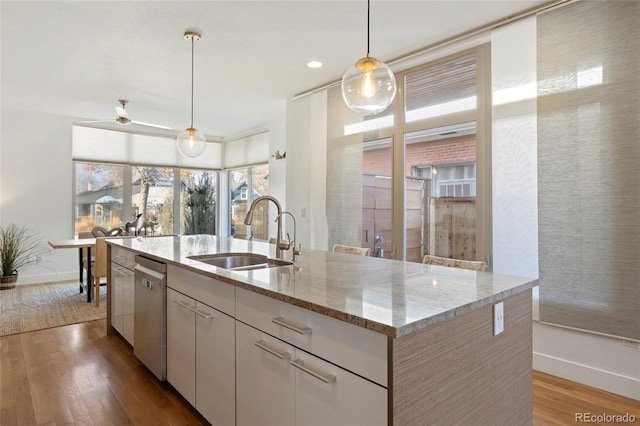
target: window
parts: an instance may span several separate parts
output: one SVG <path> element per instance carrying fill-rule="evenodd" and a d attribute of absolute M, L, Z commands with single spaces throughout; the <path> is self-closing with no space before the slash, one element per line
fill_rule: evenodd
<path fill-rule="evenodd" d="M 269 164 L 262 165 L 239 169 L 229 171 L 229 205 L 230 209 L 229 213 L 230 235 L 239 238 L 247 238 L 252 237 L 258 239 L 265 240 L 269 240 L 269 203 L 260 203 L 254 214 L 251 229 L 243 223 L 249 208 L 249 207 L 254 200 L 260 196 L 269 194 Z"/>
<path fill-rule="evenodd" d="M 455 165 L 442 165 L 437 168 L 433 168 L 435 178 L 434 183 L 435 191 L 433 197 L 475 197 L 475 163 L 469 164 Z"/>
<path fill-rule="evenodd" d="M 483 146 L 478 144 L 477 122 L 478 106 L 479 53 L 474 50 L 419 67 L 404 74 L 404 108 L 405 118 L 404 133 L 405 182 L 404 194 L 405 260 L 420 262 L 425 254 L 458 259 L 477 260 L 485 257 L 477 245 L 478 233 L 477 221 L 478 217 L 476 174 L 478 151 Z"/>
<path fill-rule="evenodd" d="M 396 78 L 402 85 L 392 106 L 378 116 L 362 117 L 345 107 L 339 87 L 327 90 L 327 165 L 326 198 L 328 248 L 337 243 L 370 247 L 373 254 L 379 245 L 384 256 L 420 263 L 426 253 L 459 259 L 486 260 L 491 250 L 490 215 L 490 118 L 489 45 L 482 45 L 396 74 Z M 361 190 L 362 197 L 352 197 Z"/>
<path fill-rule="evenodd" d="M 204 234 L 216 235 L 216 212 L 217 184 L 217 173 L 197 170 L 181 170 L 180 195 L 181 195 L 180 206 L 180 232 L 185 235 Z"/>
<path fill-rule="evenodd" d="M 138 233 L 146 235 L 160 235 L 173 233 L 173 225 L 174 169 L 168 168 L 134 166 L 132 184 L 132 215 L 137 217 L 138 213 L 142 215 L 137 223 Z"/>
<path fill-rule="evenodd" d="M 74 167 L 75 172 L 74 233 L 85 231 L 90 231 L 96 226 L 110 229 L 118 227 L 122 224 L 124 199 L 123 198 L 123 186 L 124 166 L 93 163 L 78 163 Z"/>
<path fill-rule="evenodd" d="M 176 168 L 118 164 L 106 164 L 75 161 L 74 166 L 75 173 L 74 214 L 74 232 L 90 231 L 97 225 L 109 230 L 130 225 L 128 231 L 142 235 L 187 234 L 201 233 L 216 234 L 217 172 Z M 177 183 L 176 176 L 181 176 Z"/>
<path fill-rule="evenodd" d="M 392 215 L 391 207 L 392 191 L 391 181 L 392 173 L 392 138 L 383 138 L 364 142 L 363 146 L 362 209 L 362 236 L 361 247 L 369 247 L 373 256 L 390 258 L 392 251 L 392 224 L 390 219 Z"/>

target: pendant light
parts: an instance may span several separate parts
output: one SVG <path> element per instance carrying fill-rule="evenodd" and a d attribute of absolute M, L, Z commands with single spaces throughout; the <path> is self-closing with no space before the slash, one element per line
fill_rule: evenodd
<path fill-rule="evenodd" d="M 349 108 L 363 115 L 372 115 L 377 114 L 385 110 L 392 102 L 396 93 L 396 83 L 394 74 L 388 66 L 374 57 L 370 56 L 369 43 L 370 0 L 367 0 L 367 55 L 358 61 L 346 71 L 343 77 L 341 87 L 343 99 Z"/>
<path fill-rule="evenodd" d="M 191 41 L 191 123 L 190 127 L 179 133 L 177 137 L 177 148 L 181 155 L 192 158 L 197 157 L 202 154 L 206 147 L 206 139 L 204 135 L 193 126 L 193 115 L 194 71 L 194 45 L 195 41 L 200 40 L 202 36 L 198 33 L 188 31 L 184 33 L 184 38 Z"/>

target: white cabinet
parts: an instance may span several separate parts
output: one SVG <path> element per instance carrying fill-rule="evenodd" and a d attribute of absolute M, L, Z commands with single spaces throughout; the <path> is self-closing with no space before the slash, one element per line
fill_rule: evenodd
<path fill-rule="evenodd" d="M 123 306 L 124 302 L 123 298 L 125 282 L 128 280 L 128 270 L 119 265 L 112 263 L 111 266 L 111 296 L 109 309 L 111 310 L 111 324 L 118 333 L 124 336 L 124 308 Z"/>
<path fill-rule="evenodd" d="M 387 359 L 388 341 L 385 335 L 314 312 L 250 291 L 236 288 L 236 319 L 250 325 L 305 351 L 331 362 L 383 386 L 387 388 Z"/>
<path fill-rule="evenodd" d="M 316 357 L 269 334 L 238 321 L 236 321 L 237 369 L 236 376 L 237 426 L 268 425 L 383 425 L 387 425 L 387 389 L 335 365 Z"/>
<path fill-rule="evenodd" d="M 290 362 L 295 353 L 295 348 L 269 335 L 237 321 L 236 326 L 236 368 L 237 426 L 287 426 L 295 424 L 295 371 Z"/>
<path fill-rule="evenodd" d="M 174 265 L 168 265 L 167 324 L 167 380 L 213 425 L 261 426 L 332 425 L 368 426 L 386 425 L 388 420 L 387 365 L 388 340 L 385 335 L 243 289 Z"/>
<path fill-rule="evenodd" d="M 134 276 L 135 254 L 131 252 L 116 247 L 112 247 L 111 277 L 112 281 L 111 300 L 111 306 L 107 308 L 111 309 L 111 325 L 133 346 L 134 340 Z"/>
<path fill-rule="evenodd" d="M 195 406 L 195 382 L 196 378 L 195 365 L 195 313 L 191 310 L 196 307 L 194 300 L 168 287 L 167 292 L 167 379 L 173 386 L 191 405 Z"/>
<path fill-rule="evenodd" d="M 335 365 L 320 359 L 301 350 L 297 350 L 295 357 L 290 364 L 296 368 L 295 379 L 296 398 L 295 421 L 296 426 L 313 426 L 336 425 L 364 426 L 387 425 L 387 389 L 370 382 Z"/>
<path fill-rule="evenodd" d="M 234 319 L 219 311 L 171 288 L 167 288 L 167 379 L 212 425 L 235 425 L 235 323 Z"/>

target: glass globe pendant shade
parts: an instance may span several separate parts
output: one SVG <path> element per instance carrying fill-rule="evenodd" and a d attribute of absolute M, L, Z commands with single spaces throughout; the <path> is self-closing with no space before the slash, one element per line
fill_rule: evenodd
<path fill-rule="evenodd" d="M 363 115 L 375 115 L 385 110 L 392 102 L 396 93 L 396 82 L 394 74 L 387 65 L 373 57 L 367 55 L 366 57 L 359 60 L 355 65 L 350 67 L 343 76 L 341 88 L 343 98 L 348 107 L 354 111 Z"/>
<path fill-rule="evenodd" d="M 188 128 L 178 134 L 177 139 L 177 148 L 180 154 L 186 157 L 194 158 L 203 153 L 206 147 L 206 138 L 201 132 L 194 128 Z"/>

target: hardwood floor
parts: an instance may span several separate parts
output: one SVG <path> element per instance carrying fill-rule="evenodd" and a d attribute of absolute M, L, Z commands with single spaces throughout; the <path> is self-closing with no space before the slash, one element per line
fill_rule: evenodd
<path fill-rule="evenodd" d="M 157 380 L 134 356 L 129 345 L 119 336 L 106 336 L 106 319 L 84 323 L 15 335 L 0 338 L 0 422 L 2 426 L 87 424 L 114 425 L 132 424 L 141 425 L 190 425 L 209 424 L 167 384 Z"/>
<path fill-rule="evenodd" d="M 9 336 L 0 338 L 0 422 L 1 426 L 88 424 L 111 425 L 193 425 L 208 424 L 170 385 L 160 382 L 145 369 L 133 354 L 129 345 L 118 336 L 106 336 L 105 320 L 90 322 Z M 640 424 L 640 402 L 608 393 L 539 372 L 533 372 L 534 425 L 576 425 L 575 413 L 634 415 Z"/>
<path fill-rule="evenodd" d="M 533 394 L 534 426 L 540 426 L 571 425 L 585 423 L 596 425 L 613 424 L 640 424 L 640 401 L 620 396 L 587 386 L 536 371 L 533 373 Z M 582 420 L 589 414 L 595 417 L 605 414 L 612 416 L 627 414 L 634 417 L 636 421 L 618 421 L 613 417 L 607 421 L 577 421 L 576 416 L 582 415 Z"/>

